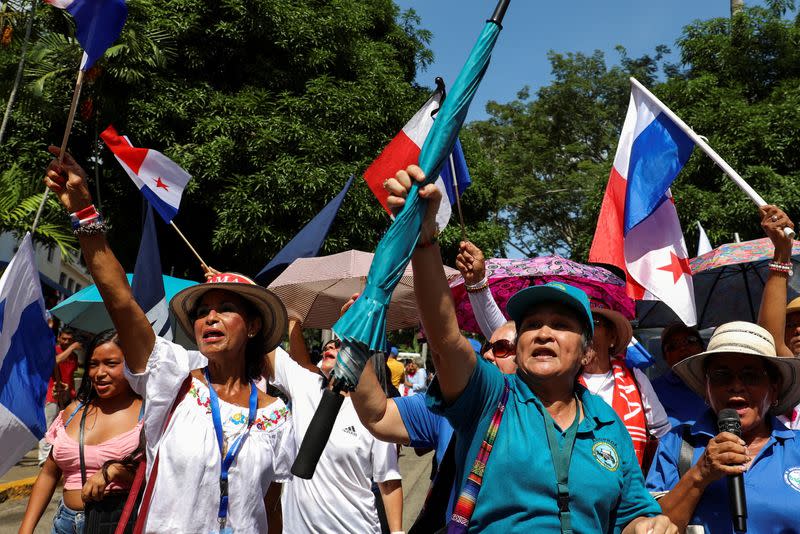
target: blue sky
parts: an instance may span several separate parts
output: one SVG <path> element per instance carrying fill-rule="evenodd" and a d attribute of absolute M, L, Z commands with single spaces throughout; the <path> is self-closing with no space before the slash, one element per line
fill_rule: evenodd
<path fill-rule="evenodd" d="M 534 90 L 550 81 L 550 67 L 547 57 L 547 51 L 592 53 L 595 49 L 604 50 L 608 64 L 617 63 L 618 55 L 614 48 L 623 45 L 631 58 L 652 52 L 657 44 L 666 44 L 675 51 L 675 41 L 681 35 L 683 27 L 694 20 L 729 16 L 729 0 L 563 0 L 559 2 L 547 2 L 540 0 L 512 0 L 493 57 L 493 61 L 471 108 L 467 121 L 486 118 L 485 103 L 491 100 L 506 102 L 514 99 L 521 88 L 527 84 Z M 442 75 L 449 84 L 456 77 L 485 20 L 490 16 L 496 4 L 496 0 L 394 0 L 402 9 L 414 8 L 422 20 L 421 26 L 433 32 L 431 45 L 436 61 L 425 71 L 418 73 L 418 82 L 432 87 L 434 77 Z M 763 3 L 749 0 L 748 5 Z"/>

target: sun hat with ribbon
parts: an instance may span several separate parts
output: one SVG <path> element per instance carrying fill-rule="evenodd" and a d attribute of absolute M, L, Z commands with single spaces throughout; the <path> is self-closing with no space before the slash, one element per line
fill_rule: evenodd
<path fill-rule="evenodd" d="M 778 404 L 771 410 L 776 414 L 782 413 L 800 403 L 800 359 L 789 357 L 778 357 L 773 337 L 767 330 L 753 323 L 737 321 L 724 324 L 716 329 L 710 340 L 706 351 L 687 358 L 675 365 L 673 369 L 689 388 L 703 398 L 706 394 L 706 362 L 708 358 L 718 355 L 732 355 L 755 356 L 762 358 L 778 371 L 781 377 L 781 382 L 778 394 Z"/>
<path fill-rule="evenodd" d="M 614 328 L 617 339 L 613 347 L 610 351 L 610 357 L 625 352 L 633 336 L 633 331 L 630 322 L 620 313 L 610 308 L 606 303 L 601 300 L 590 297 L 590 309 L 593 316 L 600 316 L 611 322 Z"/>
<path fill-rule="evenodd" d="M 287 330 L 288 324 L 287 312 L 281 300 L 273 293 L 242 274 L 234 273 L 218 273 L 211 277 L 204 283 L 188 287 L 176 294 L 170 301 L 170 308 L 180 326 L 190 339 L 194 340 L 194 332 L 192 315 L 197 304 L 203 295 L 209 291 L 216 289 L 228 291 L 235 294 L 248 301 L 258 312 L 262 321 L 262 330 L 264 337 L 264 349 L 266 353 L 277 347 Z"/>
<path fill-rule="evenodd" d="M 797 297 L 791 301 L 787 304 L 786 313 L 788 315 L 792 313 L 800 312 L 800 297 Z"/>

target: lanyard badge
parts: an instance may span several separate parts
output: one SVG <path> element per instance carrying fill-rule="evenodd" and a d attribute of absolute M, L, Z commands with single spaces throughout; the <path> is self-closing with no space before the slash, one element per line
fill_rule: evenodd
<path fill-rule="evenodd" d="M 558 433 L 556 429 L 554 420 L 543 407 L 543 413 L 548 443 L 550 450 L 557 482 L 557 502 L 562 534 L 572 534 L 571 518 L 569 504 L 570 496 L 568 484 L 570 462 L 579 424 L 581 407 L 576 397 L 576 415 L 573 423 L 566 431 L 563 446 L 559 446 Z"/>
<path fill-rule="evenodd" d="M 219 483 L 220 491 L 220 501 L 218 513 L 219 534 L 232 534 L 232 529 L 227 526 L 228 502 L 228 474 L 231 466 L 242 447 L 256 418 L 258 401 L 258 391 L 251 380 L 250 389 L 248 420 L 247 427 L 242 435 L 235 440 L 225 453 L 225 439 L 223 431 L 218 396 L 211 382 L 207 366 L 203 371 L 208 385 L 212 418 L 221 458 L 221 467 Z"/>

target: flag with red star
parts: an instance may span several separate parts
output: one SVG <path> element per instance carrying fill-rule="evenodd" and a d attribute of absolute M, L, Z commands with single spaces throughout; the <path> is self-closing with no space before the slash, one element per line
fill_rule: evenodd
<path fill-rule="evenodd" d="M 174 162 L 156 150 L 134 147 L 127 138 L 119 135 L 112 125 L 100 134 L 102 139 L 115 156 L 117 160 L 155 210 L 168 224 L 177 215 L 183 191 L 191 177 L 188 173 Z"/>
<path fill-rule="evenodd" d="M 588 261 L 614 265 L 625 271 L 628 285 L 628 295 L 638 300 L 659 300 L 665 303 L 688 325 L 696 325 L 696 313 L 691 272 L 687 250 L 670 186 L 692 153 L 695 144 L 663 111 L 662 104 L 634 85 L 632 89 L 630 103 L 608 183 Z"/>

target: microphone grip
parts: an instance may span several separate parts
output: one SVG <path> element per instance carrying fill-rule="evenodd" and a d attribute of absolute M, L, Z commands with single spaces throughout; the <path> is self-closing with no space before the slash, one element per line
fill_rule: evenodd
<path fill-rule="evenodd" d="M 300 449 L 291 469 L 291 474 L 304 479 L 311 479 L 314 473 L 319 460 L 330 436 L 334 424 L 345 397 L 337 391 L 325 389 L 320 402 L 302 441 Z"/>
<path fill-rule="evenodd" d="M 746 500 L 743 476 L 740 474 L 738 475 L 728 476 L 728 487 L 730 498 L 730 508 L 733 524 L 734 532 L 741 533 L 747 532 L 746 522 L 747 516 Z"/>

